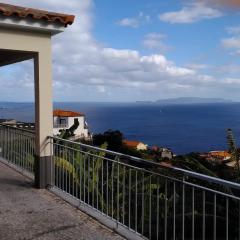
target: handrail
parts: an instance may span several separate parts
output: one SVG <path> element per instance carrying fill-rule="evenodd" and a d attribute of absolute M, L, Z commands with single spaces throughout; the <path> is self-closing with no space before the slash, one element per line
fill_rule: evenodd
<path fill-rule="evenodd" d="M 226 180 L 215 177 L 210 176 L 195 172 L 175 167 L 167 166 L 165 166 L 159 163 L 154 162 L 150 160 L 147 160 L 116 152 L 109 150 L 103 149 L 95 146 L 91 146 L 86 144 L 81 143 L 56 137 L 50 137 L 50 136 L 47 138 L 66 142 L 71 144 L 75 144 L 82 147 L 86 147 L 90 149 L 99 151 L 103 152 L 120 157 L 124 157 L 128 160 L 130 160 L 134 161 L 138 163 L 142 163 L 161 168 L 169 170 L 174 171 L 181 174 L 186 177 L 193 177 L 200 180 L 204 180 L 213 183 L 240 190 L 240 184 Z"/>
<path fill-rule="evenodd" d="M 135 239 L 138 234 L 145 239 L 218 239 L 225 235 L 227 239 L 234 239 L 240 235 L 239 225 L 240 217 L 240 199 L 239 192 L 233 189 L 240 189 L 240 184 L 197 173 L 179 168 L 168 166 L 163 166 L 158 163 L 127 155 L 76 142 L 55 137 L 49 137 L 49 143 L 53 148 L 53 157 L 55 161 L 55 171 L 53 188 L 58 190 L 63 195 L 68 196 L 68 201 L 75 200 L 75 205 L 104 223 L 109 219 L 115 222 L 117 231 L 126 237 L 129 231 L 135 234 L 131 239 Z M 160 171 L 164 168 L 170 171 Z M 199 227 L 195 228 L 197 223 Z"/>
<path fill-rule="evenodd" d="M 9 126 L 6 124 L 0 124 L 0 147 L 1 151 L 0 155 L 0 160 L 5 162 L 16 170 L 21 172 L 24 175 L 34 180 L 34 169 L 35 147 L 35 136 L 34 131 L 31 131 L 20 128 Z"/>
<path fill-rule="evenodd" d="M 18 130 L 19 130 L 33 134 L 36 132 L 34 131 L 28 130 L 24 128 L 23 130 L 23 128 L 15 127 L 8 125 L 9 124 L 0 123 L 0 126 L 7 127 L 11 129 Z"/>
<path fill-rule="evenodd" d="M 104 224 L 114 229 L 128 239 L 174 239 L 183 238 L 212 239 L 212 233 L 215 240 L 226 234 L 226 239 L 236 239 L 240 233 L 239 225 L 240 217 L 240 200 L 239 191 L 234 191 L 234 189 L 240 190 L 240 184 L 175 167 L 162 165 L 159 163 L 81 143 L 56 137 L 49 136 L 46 144 L 50 144 L 53 156 L 53 160 L 50 190 L 57 194 L 78 207 Z M 13 166 L 17 166 L 23 172 L 34 173 L 34 132 L 23 129 L 1 124 L 0 129 L 0 144 L 2 148 L 1 157 Z M 196 228 L 196 219 L 199 227 Z M 212 227 L 212 231 L 207 230 Z M 231 229 L 227 226 L 231 225 Z"/>
<path fill-rule="evenodd" d="M 71 144 L 75 144 L 80 146 L 82 147 L 86 147 L 90 149 L 104 152 L 108 154 L 120 157 L 123 157 L 128 160 L 139 163 L 143 163 L 152 166 L 150 167 L 155 166 L 159 168 L 166 169 L 172 171 L 174 171 L 183 175 L 184 176 L 193 177 L 197 179 L 207 181 L 211 183 L 213 183 L 240 190 L 240 184 L 226 180 L 215 177 L 210 176 L 195 172 L 194 172 L 180 168 L 170 166 L 166 166 L 159 163 L 157 163 L 151 160 L 148 160 L 128 155 L 104 149 L 94 146 L 89 145 L 60 138 L 56 137 L 49 136 L 48 138 L 66 142 Z M 7 127 L 11 129 L 15 129 L 33 134 L 36 132 L 29 130 L 11 126 L 4 124 L 1 123 L 0 126 Z"/>

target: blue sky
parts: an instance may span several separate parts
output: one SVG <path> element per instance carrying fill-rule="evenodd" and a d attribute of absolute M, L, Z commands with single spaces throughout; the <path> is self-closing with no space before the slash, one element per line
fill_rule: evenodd
<path fill-rule="evenodd" d="M 130 2 L 126 0 L 118 1 L 111 5 L 108 0 L 95 0 L 95 19 L 94 36 L 106 46 L 123 49 L 135 49 L 144 54 L 156 53 L 160 52 L 155 49 L 145 49 L 142 43 L 144 36 L 153 32 L 165 35 L 164 44 L 168 45 L 170 49 L 165 52 L 165 56 L 179 64 L 183 65 L 189 62 L 201 62 L 203 58 L 205 62 L 211 64 L 219 64 L 234 61 L 238 61 L 239 57 L 229 55 L 221 46 L 220 40 L 226 36 L 226 30 L 228 27 L 238 25 L 239 21 L 239 14 L 225 10 L 222 17 L 218 17 L 208 20 L 200 20 L 194 23 L 184 24 L 171 24 L 159 20 L 159 15 L 172 11 L 178 11 L 183 8 L 184 2 L 173 0 L 166 1 L 150 0 L 134 0 Z M 140 23 L 138 27 L 122 27 L 116 24 L 120 19 L 131 18 L 137 19 L 140 12 L 150 17 L 150 21 Z M 221 58 L 216 58 L 216 54 L 221 55 Z"/>
<path fill-rule="evenodd" d="M 240 100 L 239 92 L 240 88 L 240 29 L 239 10 L 236 6 L 234 10 L 220 4 L 221 0 L 193 0 L 183 1 L 171 0 L 167 1 L 151 0 L 123 0 L 119 1 L 99 0 L 71 0 L 67 1 L 47 0 L 36 1 L 18 0 L 9 0 L 8 3 L 62 12 L 72 13 L 76 15 L 76 22 L 64 32 L 53 39 L 53 92 L 55 101 L 125 101 L 152 100 L 175 97 L 219 97 L 236 100 Z M 31 61 L 22 63 L 0 69 L 0 82 L 2 90 L 0 101 L 33 101 L 33 74 Z M 67 61 L 65 55 L 69 56 Z"/>

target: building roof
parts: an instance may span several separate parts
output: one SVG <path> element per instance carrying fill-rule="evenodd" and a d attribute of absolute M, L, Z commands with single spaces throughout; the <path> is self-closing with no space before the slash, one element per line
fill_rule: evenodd
<path fill-rule="evenodd" d="M 25 19 L 30 17 L 31 18 L 35 20 L 42 20 L 49 23 L 59 23 L 65 25 L 66 28 L 68 24 L 69 25 L 70 25 L 74 22 L 75 16 L 71 15 L 64 14 L 52 12 L 30 8 L 23 7 L 11 5 L 9 4 L 0 3 L 0 15 L 2 15 L 6 17 L 14 17 L 23 18 Z"/>
<path fill-rule="evenodd" d="M 123 142 L 126 146 L 134 148 L 138 148 L 136 147 L 142 142 L 137 141 L 133 141 L 125 140 Z"/>
<path fill-rule="evenodd" d="M 53 116 L 58 117 L 76 117 L 85 116 L 83 113 L 70 111 L 66 110 L 57 109 L 53 111 Z"/>
<path fill-rule="evenodd" d="M 209 155 L 213 156 L 214 157 L 226 158 L 230 158 L 231 156 L 231 154 L 229 152 L 225 151 L 211 151 L 210 153 L 209 151 Z"/>

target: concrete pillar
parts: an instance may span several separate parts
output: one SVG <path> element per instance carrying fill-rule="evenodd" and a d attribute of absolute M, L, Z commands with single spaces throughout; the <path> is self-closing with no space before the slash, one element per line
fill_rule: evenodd
<path fill-rule="evenodd" d="M 35 107 L 36 141 L 35 174 L 35 181 L 36 187 L 41 188 L 45 188 L 49 185 L 52 185 L 52 181 L 54 180 L 53 171 L 54 168 L 52 156 L 52 147 L 48 138 L 48 137 L 53 135 L 53 121 L 52 90 L 52 71 L 51 48 L 51 41 L 49 41 L 49 44 L 45 45 L 44 49 L 36 54 L 34 58 L 35 87 Z"/>
<path fill-rule="evenodd" d="M 33 31 L 9 28 L 0 27 L 0 50 L 5 51 L 4 54 L 9 51 L 11 52 L 7 59 L 0 59 L 0 66 L 10 64 L 28 59 L 34 58 L 35 80 L 35 107 L 36 135 L 36 143 L 35 178 L 36 186 L 40 188 L 45 188 L 54 179 L 53 172 L 52 156 L 51 147 L 47 138 L 48 136 L 52 136 L 53 132 L 52 128 L 53 123 L 52 114 L 52 61 L 51 57 L 52 53 L 51 48 L 51 38 L 52 36 L 50 32 Z M 13 55 L 13 50 L 16 55 Z"/>

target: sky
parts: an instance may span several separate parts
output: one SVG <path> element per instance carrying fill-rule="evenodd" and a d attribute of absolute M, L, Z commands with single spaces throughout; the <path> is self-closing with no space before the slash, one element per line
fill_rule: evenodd
<path fill-rule="evenodd" d="M 120 102 L 144 101 L 180 97 L 217 97 L 240 101 L 240 10 L 239 0 L 188 0 L 184 1 L 170 0 L 123 0 L 119 1 L 101 0 L 33 0 L 1 0 L 6 3 L 73 14 L 77 17 L 74 24 L 68 27 L 65 32 L 53 37 L 52 43 L 53 59 L 53 101 Z M 33 101 L 34 97 L 33 68 L 33 61 L 29 61 L 0 68 L 0 101 Z"/>

